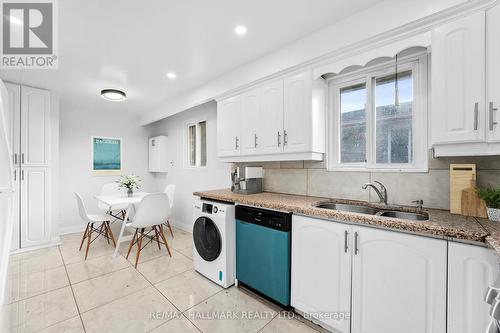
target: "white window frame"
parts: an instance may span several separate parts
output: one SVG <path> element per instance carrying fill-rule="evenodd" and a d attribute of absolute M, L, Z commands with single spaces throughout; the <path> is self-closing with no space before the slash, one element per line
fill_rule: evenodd
<path fill-rule="evenodd" d="M 207 167 L 208 163 L 208 135 L 207 131 L 208 123 L 205 119 L 198 119 L 185 123 L 184 130 L 184 164 L 186 169 L 202 169 Z M 195 156 L 196 165 L 191 165 L 190 160 L 190 150 L 189 129 L 191 126 L 195 126 L 196 130 Z M 205 135 L 207 160 L 205 165 L 201 165 L 201 128 L 199 124 L 205 122 Z"/>
<path fill-rule="evenodd" d="M 427 114 L 428 104 L 428 55 L 426 51 L 412 55 L 398 58 L 398 72 L 412 70 L 413 84 L 412 129 L 412 139 L 413 159 L 412 163 L 394 164 L 382 163 L 376 163 L 375 140 L 375 130 L 374 83 L 376 78 L 385 76 L 395 72 L 395 61 L 393 60 L 376 65 L 363 68 L 349 73 L 336 76 L 328 79 L 328 100 L 327 123 L 328 138 L 327 157 L 327 171 L 366 171 L 389 172 L 428 172 Z M 365 82 L 367 99 L 365 108 L 367 121 L 366 140 L 366 163 L 340 163 L 340 89 Z"/>

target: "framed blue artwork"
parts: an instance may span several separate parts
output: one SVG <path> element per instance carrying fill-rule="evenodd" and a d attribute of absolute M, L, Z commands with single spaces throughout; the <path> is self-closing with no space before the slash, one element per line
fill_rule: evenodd
<path fill-rule="evenodd" d="M 122 142 L 121 138 L 100 137 L 94 136 L 92 138 L 92 170 L 95 175 L 114 175 L 121 174 L 122 162 Z"/>

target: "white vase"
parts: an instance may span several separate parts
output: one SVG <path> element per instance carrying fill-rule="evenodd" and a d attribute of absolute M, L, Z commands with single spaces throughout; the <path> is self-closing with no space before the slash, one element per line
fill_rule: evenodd
<path fill-rule="evenodd" d="M 487 214 L 490 221 L 493 221 L 500 222 L 500 208 L 493 208 L 487 207 Z"/>

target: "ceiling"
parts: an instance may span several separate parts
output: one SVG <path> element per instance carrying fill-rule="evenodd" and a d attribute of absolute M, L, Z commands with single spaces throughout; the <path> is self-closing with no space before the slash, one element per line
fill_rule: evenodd
<path fill-rule="evenodd" d="M 1 70 L 0 77 L 5 80 L 57 91 L 61 98 L 61 113 L 67 107 L 79 108 L 83 111 L 90 108 L 111 111 L 144 113 L 151 110 L 167 99 L 197 87 L 233 69 L 370 6 L 382 0 L 257 0 L 247 1 L 231 0 L 105 0 L 59 0 L 59 68 L 55 70 Z M 99 94 L 101 88 L 121 88 L 128 94 L 125 102 L 111 102 L 103 100 Z M 248 33 L 243 37 L 236 36 L 232 30 L 240 23 L 248 27 Z M 177 74 L 176 80 L 169 80 L 166 75 L 170 70 Z"/>

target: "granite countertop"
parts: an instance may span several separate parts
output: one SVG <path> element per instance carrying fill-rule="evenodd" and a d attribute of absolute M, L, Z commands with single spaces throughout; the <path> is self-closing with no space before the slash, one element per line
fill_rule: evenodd
<path fill-rule="evenodd" d="M 371 207 L 382 208 L 382 206 L 358 201 L 306 196 L 265 192 L 251 195 L 245 195 L 233 193 L 228 189 L 195 192 L 192 194 L 203 198 L 248 205 L 304 215 L 335 220 L 363 225 L 368 225 L 407 232 L 426 234 L 439 237 L 486 243 L 500 254 L 500 223 L 496 224 L 484 219 L 451 214 L 449 211 L 433 209 L 423 209 L 429 216 L 428 221 L 416 221 L 347 212 L 317 208 L 316 203 L 327 201 L 341 203 L 350 203 L 366 205 Z M 398 209 L 410 212 L 416 212 L 415 208 L 409 207 L 398 207 Z M 390 210 L 392 207 L 383 207 L 384 210 Z"/>

